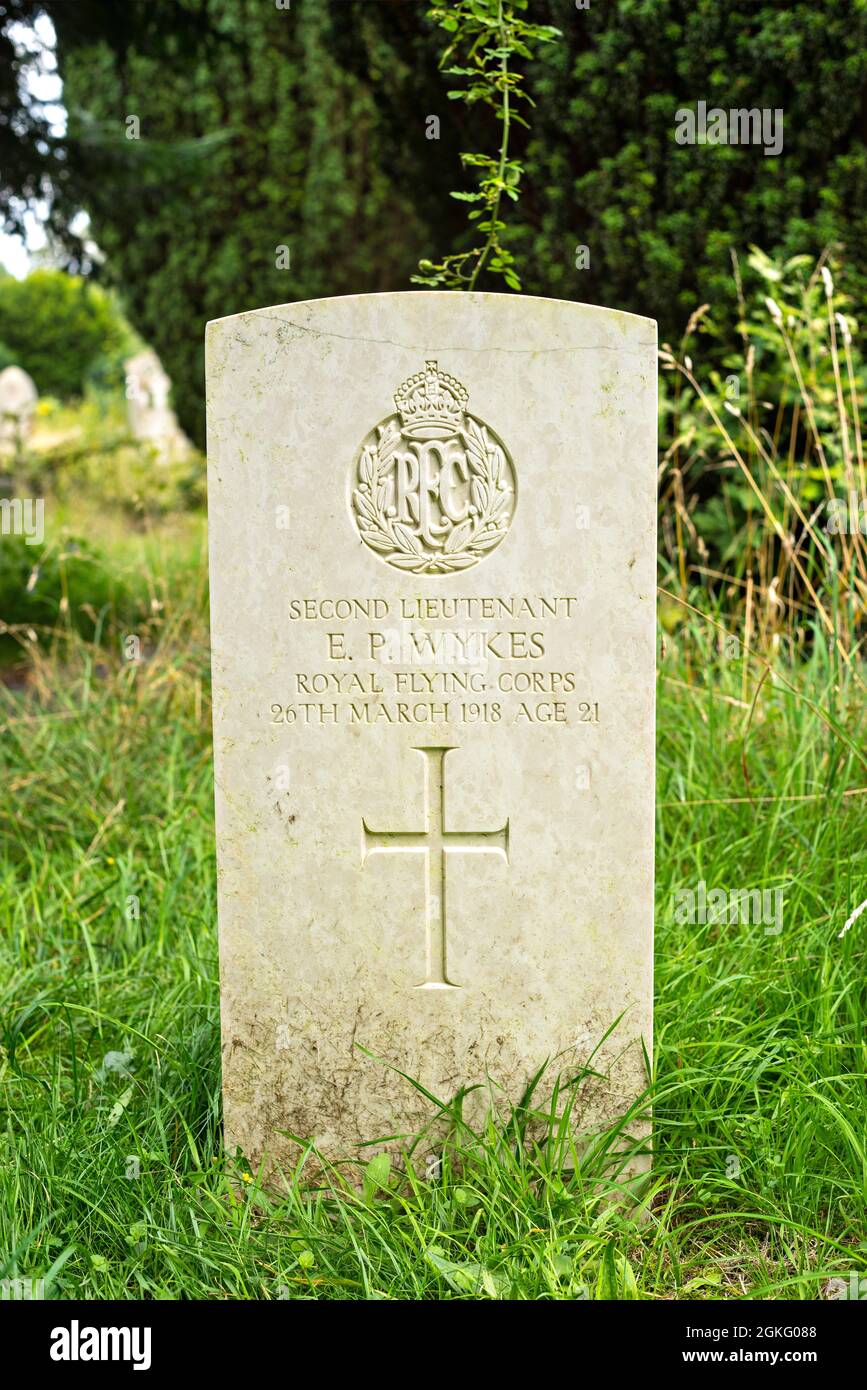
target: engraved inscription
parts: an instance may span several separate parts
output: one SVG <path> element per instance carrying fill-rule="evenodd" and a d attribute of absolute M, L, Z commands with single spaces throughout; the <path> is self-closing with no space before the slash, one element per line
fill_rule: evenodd
<path fill-rule="evenodd" d="M 449 831 L 445 829 L 445 784 L 444 761 L 451 747 L 417 747 L 425 763 L 425 829 L 421 831 L 373 831 L 362 818 L 362 863 L 372 854 L 386 852 L 423 853 L 425 857 L 426 979 L 415 988 L 432 989 L 459 988 L 447 976 L 446 901 L 446 861 L 448 855 L 456 853 L 498 853 L 508 862 L 509 820 L 499 831 Z"/>
<path fill-rule="evenodd" d="M 550 729 L 581 725 L 589 730 L 600 727 L 605 716 L 584 671 L 563 668 L 559 660 L 563 626 L 578 620 L 578 598 L 570 595 L 429 595 L 412 599 L 374 594 L 351 596 L 290 597 L 288 611 L 291 623 L 319 624 L 318 651 L 308 645 L 303 669 L 290 672 L 288 689 L 276 692 L 270 707 L 271 723 L 329 728 L 335 725 L 451 725 L 456 729 L 479 724 Z"/>
<path fill-rule="evenodd" d="M 458 380 L 439 369 L 436 361 L 427 361 L 425 369 L 401 384 L 394 397 L 397 414 L 385 419 L 365 438 L 353 469 L 351 511 L 363 542 L 396 569 L 439 576 L 470 568 L 501 542 L 510 527 L 515 508 L 516 480 L 514 466 L 502 442 L 489 427 L 466 411 L 468 392 Z"/>

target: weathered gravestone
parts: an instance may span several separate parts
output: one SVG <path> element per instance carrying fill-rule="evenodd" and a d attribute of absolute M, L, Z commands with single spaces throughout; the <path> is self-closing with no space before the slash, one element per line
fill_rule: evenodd
<path fill-rule="evenodd" d="M 0 372 L 0 447 L 4 453 L 16 452 L 27 442 L 32 430 L 38 395 L 35 384 L 27 372 L 14 364 Z"/>
<path fill-rule="evenodd" d="M 590 1059 L 600 1078 L 583 1081 L 574 1117 L 583 1132 L 621 1115 L 646 1085 L 642 1046 L 651 1047 L 656 409 L 655 324 L 607 309 L 520 296 L 418 292 L 339 298 L 262 309 L 210 323 L 207 342 L 209 497 L 224 1088 L 227 1141 L 255 1163 L 298 1156 L 289 1136 L 314 1137 L 326 1157 L 346 1157 L 374 1139 L 417 1133 L 432 1116 L 432 1106 L 397 1073 L 406 1073 L 443 1100 L 479 1083 L 471 1105 L 518 1099 L 535 1071 L 549 1059 L 539 1100 L 558 1074 L 573 1079 Z"/>
<path fill-rule="evenodd" d="M 155 352 L 147 348 L 125 362 L 127 411 L 130 430 L 135 438 L 152 446 L 158 461 L 164 462 L 185 457 L 190 452 L 190 444 L 180 427 L 170 403 L 171 381 Z"/>

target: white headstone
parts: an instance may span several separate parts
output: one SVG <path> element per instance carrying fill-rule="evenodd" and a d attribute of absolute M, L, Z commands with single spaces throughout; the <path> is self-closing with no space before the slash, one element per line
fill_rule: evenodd
<path fill-rule="evenodd" d="M 135 438 L 153 446 L 161 462 L 183 457 L 189 452 L 190 446 L 169 403 L 171 387 L 171 381 L 155 352 L 147 349 L 126 362 L 126 396 L 130 430 Z"/>
<path fill-rule="evenodd" d="M 35 384 L 26 371 L 12 364 L 0 372 L 0 442 L 6 450 L 20 448 L 29 438 L 32 430 L 38 395 Z"/>
<path fill-rule="evenodd" d="M 646 1086 L 641 1045 L 650 1049 L 652 988 L 656 463 L 656 333 L 653 321 L 606 309 L 522 296 L 412 292 L 319 300 L 264 309 L 211 322 L 207 333 L 209 504 L 224 1087 L 227 1139 L 252 1161 L 281 1162 L 299 1152 L 285 1134 L 314 1138 L 327 1158 L 347 1158 L 371 1140 L 415 1133 L 431 1121 L 432 1106 L 397 1073 L 407 1073 L 445 1102 L 462 1087 L 482 1085 L 469 1106 L 520 1096 L 542 1062 L 550 1065 L 536 1098 L 589 1062 L 607 1079 L 583 1082 L 575 1112 L 584 1134 L 620 1115 Z"/>

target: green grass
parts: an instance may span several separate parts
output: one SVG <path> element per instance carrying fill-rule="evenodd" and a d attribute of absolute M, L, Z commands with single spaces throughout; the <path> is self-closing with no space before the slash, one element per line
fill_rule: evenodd
<path fill-rule="evenodd" d="M 331 1185 L 314 1191 L 289 1176 L 282 1192 L 268 1194 L 221 1146 L 218 984 L 203 562 L 199 559 L 158 606 L 151 658 L 135 669 L 75 638 L 37 664 L 31 686 L 0 695 L 5 796 L 0 808 L 2 1139 L 0 1235 L 4 1277 L 43 1277 L 48 1297 L 331 1298 L 819 1297 L 829 1277 L 867 1268 L 867 1050 L 862 918 L 841 941 L 838 931 L 866 892 L 867 797 L 843 793 L 866 786 L 859 696 L 818 651 L 793 679 L 799 693 L 766 679 L 753 712 L 741 702 L 742 665 L 720 660 L 697 620 L 672 638 L 660 671 L 655 1148 L 647 1221 L 607 1200 L 601 1145 L 574 1167 L 570 1145 L 554 1124 L 546 1144 L 525 1139 L 523 1114 L 477 1135 L 457 1124 L 440 1173 L 386 1173 L 377 1159 L 358 1195 L 335 1172 Z M 708 888 L 784 887 L 783 928 L 776 936 L 760 925 L 679 925 L 672 909 L 673 890 L 708 884 Z"/>

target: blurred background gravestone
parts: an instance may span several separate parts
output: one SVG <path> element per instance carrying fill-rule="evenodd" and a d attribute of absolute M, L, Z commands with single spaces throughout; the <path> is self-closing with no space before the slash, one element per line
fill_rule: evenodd
<path fill-rule="evenodd" d="M 137 440 L 152 445 L 160 462 L 168 462 L 186 457 L 191 447 L 187 437 L 180 428 L 174 411 L 169 403 L 171 381 L 154 350 L 146 349 L 126 362 L 126 391 L 128 418 L 131 432 Z"/>
<path fill-rule="evenodd" d="M 32 378 L 18 366 L 12 365 L 0 372 L 0 452 L 7 456 L 18 454 L 29 439 L 32 429 L 38 394 Z"/>

